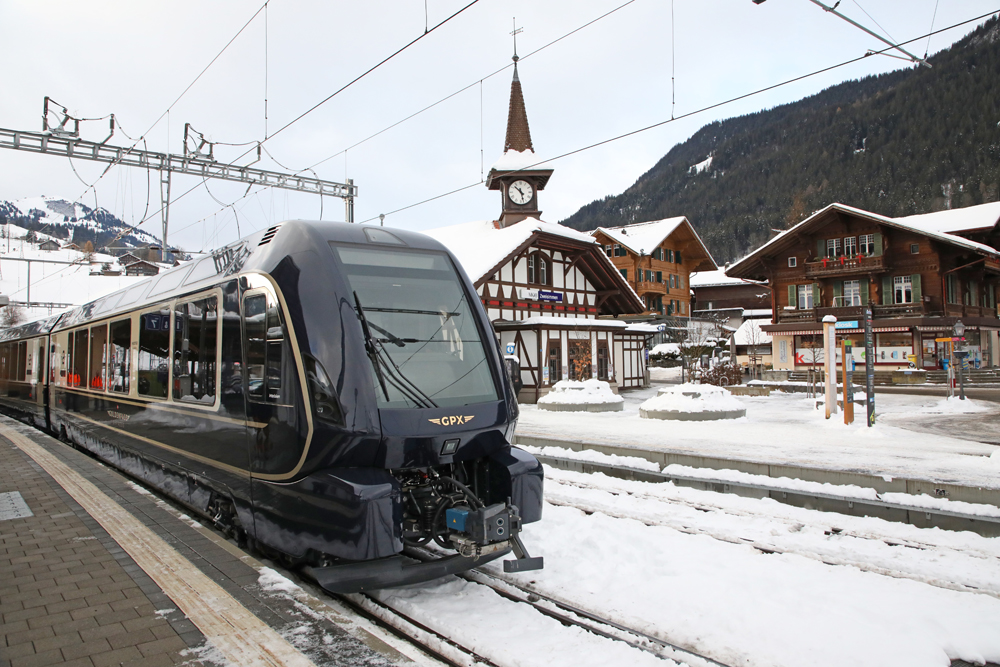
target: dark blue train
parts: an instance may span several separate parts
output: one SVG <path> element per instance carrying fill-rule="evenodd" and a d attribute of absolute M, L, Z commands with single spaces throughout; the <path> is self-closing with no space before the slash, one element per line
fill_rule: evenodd
<path fill-rule="evenodd" d="M 0 407 L 9 414 L 50 431 L 164 492 L 270 556 L 304 567 L 329 591 L 346 592 L 414 583 L 461 571 L 513 552 L 517 558 L 505 561 L 507 571 L 540 568 L 542 559 L 528 557 L 518 536 L 521 525 L 541 519 L 543 473 L 537 459 L 510 444 L 519 409 L 490 323 L 472 285 L 453 256 L 439 242 L 419 234 L 348 224 L 289 221 L 96 301 L 51 318 L 0 332 Z M 432 543 L 436 559 L 411 560 L 403 550 Z"/>

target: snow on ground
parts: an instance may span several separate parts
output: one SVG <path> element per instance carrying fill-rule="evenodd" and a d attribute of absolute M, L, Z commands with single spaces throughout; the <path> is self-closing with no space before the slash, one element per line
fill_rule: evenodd
<path fill-rule="evenodd" d="M 679 366 L 671 368 L 651 367 L 649 369 L 651 381 L 656 382 L 679 382 L 682 374 L 682 367 Z"/>
<path fill-rule="evenodd" d="M 545 570 L 513 576 L 522 584 L 534 580 L 537 590 L 599 612 L 730 665 L 767 666 L 942 666 L 952 659 L 1000 661 L 1000 599 L 1000 575 L 996 566 L 1000 540 L 789 507 L 777 503 L 699 491 L 549 470 L 548 475 L 558 474 L 559 484 L 548 480 L 547 496 L 576 503 L 582 495 L 573 482 L 606 487 L 590 491 L 590 514 L 574 507 L 547 505 L 542 523 L 527 525 L 523 537 L 528 548 L 546 558 Z M 991 588 L 993 595 L 949 590 L 923 581 L 952 580 Z M 887 544 L 879 535 L 897 535 L 900 543 L 927 537 L 942 544 L 912 549 Z M 640 497 L 641 490 L 686 496 L 689 506 Z M 766 554 L 744 542 L 768 540 L 794 552 Z M 711 506 L 720 500 L 731 505 L 725 512 Z M 603 502 L 616 517 L 593 508 Z M 849 562 L 835 566 L 824 564 L 822 559 Z M 877 571 L 898 572 L 899 576 L 885 576 Z"/>
<path fill-rule="evenodd" d="M 743 409 L 744 405 L 724 388 L 705 384 L 686 383 L 681 385 L 659 388 L 657 395 L 648 399 L 641 404 L 640 409 L 651 411 L 673 411 L 685 413 L 718 412 L 733 411 Z"/>
<path fill-rule="evenodd" d="M 594 379 L 589 379 L 584 381 L 564 380 L 558 382 L 552 386 L 552 390 L 538 401 L 539 404 L 560 404 L 589 405 L 622 403 L 624 399 L 613 393 L 608 382 Z"/>
<path fill-rule="evenodd" d="M 839 413 L 827 421 L 815 401 L 800 394 L 773 393 L 768 397 L 735 397 L 747 410 L 747 416 L 737 420 L 702 422 L 667 422 L 639 418 L 639 405 L 658 391 L 654 388 L 622 393 L 626 403 L 623 411 L 611 413 L 563 413 L 543 411 L 532 405 L 521 405 L 517 434 L 590 442 L 767 463 L 783 464 L 939 481 L 1000 489 L 997 467 L 989 457 L 998 448 L 994 445 L 908 430 L 902 426 L 941 417 L 926 412 L 938 409 L 941 397 L 876 393 L 876 426 L 866 428 L 864 408 L 857 405 L 855 423 L 846 427 Z M 1000 406 L 980 401 L 963 402 L 984 409 L 970 419 L 1000 421 Z"/>

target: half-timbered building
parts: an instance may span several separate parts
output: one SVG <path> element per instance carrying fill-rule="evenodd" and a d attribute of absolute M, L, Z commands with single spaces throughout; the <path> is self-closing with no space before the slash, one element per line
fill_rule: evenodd
<path fill-rule="evenodd" d="M 518 357 L 524 386 L 518 400 L 533 403 L 560 380 L 597 378 L 623 389 L 647 386 L 646 341 L 657 330 L 649 325 L 627 323 L 616 316 L 643 312 L 642 302 L 591 235 L 541 220 L 537 194 L 545 188 L 553 170 L 537 168 L 515 61 L 504 154 L 490 170 L 486 187 L 501 192 L 502 208 L 499 219 L 450 226 L 426 231 L 453 250 L 472 280 L 490 316 L 504 352 Z"/>
<path fill-rule="evenodd" d="M 958 235 L 962 231 L 986 240 L 993 238 L 1000 210 L 992 204 L 967 209 L 893 219 L 835 202 L 776 237 L 726 270 L 728 276 L 770 282 L 773 325 L 760 327 L 772 336 L 774 368 L 789 369 L 814 364 L 824 315 L 835 315 L 839 321 L 838 338 L 853 340 L 855 362 L 866 363 L 861 337 L 865 307 L 873 307 L 876 368 L 905 368 L 912 362 L 919 368 L 938 368 L 943 365 L 954 326 L 960 319 L 965 326 L 965 345 L 974 363 L 996 367 L 1000 361 L 998 299 L 1000 288 L 1000 251 L 991 245 Z"/>

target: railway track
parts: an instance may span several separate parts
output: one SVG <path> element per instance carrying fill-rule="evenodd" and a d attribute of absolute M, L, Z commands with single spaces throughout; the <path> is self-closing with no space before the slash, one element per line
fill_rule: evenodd
<path fill-rule="evenodd" d="M 605 484 L 590 484 L 575 474 L 572 479 L 547 476 L 546 501 L 551 504 L 573 507 L 589 514 L 597 512 L 617 518 L 637 520 L 647 525 L 667 527 L 687 534 L 704 535 L 720 541 L 749 546 L 767 554 L 792 554 L 833 565 L 842 565 L 885 576 L 909 579 L 955 591 L 980 593 L 1000 598 L 1000 586 L 992 575 L 957 582 L 953 569 L 936 577 L 902 569 L 905 563 L 894 562 L 894 566 L 843 556 L 848 551 L 865 553 L 870 559 L 878 561 L 878 549 L 903 549 L 933 553 L 937 557 L 959 558 L 980 566 L 984 572 L 995 572 L 1000 563 L 1000 554 L 962 545 L 961 551 L 947 544 L 947 535 L 929 535 L 927 540 L 889 536 L 858 528 L 841 529 L 832 521 L 803 522 L 803 511 L 796 512 L 795 518 L 769 513 L 756 513 L 734 508 L 725 504 L 666 497 L 656 493 L 623 488 L 612 489 Z M 798 533 L 807 528 L 822 532 L 833 541 L 857 540 L 875 544 L 877 549 L 848 550 L 839 545 L 824 552 L 818 552 L 788 544 L 783 544 L 752 528 L 752 520 L 763 517 L 772 525 L 778 521 L 786 526 L 788 534 Z M 651 504 L 646 510 L 622 511 L 618 503 L 582 498 L 573 490 L 583 490 L 586 494 L 605 493 L 614 496 L 626 495 Z M 716 513 L 742 519 L 739 534 L 725 527 L 713 527 L 702 519 L 691 520 L 693 513 Z M 664 507 L 683 507 L 687 512 L 687 517 L 675 511 L 664 511 Z M 826 519 L 830 513 L 823 513 L 816 516 Z M 884 561 L 893 560 L 885 554 Z"/>
<path fill-rule="evenodd" d="M 1000 517 L 965 513 L 960 511 L 893 502 L 882 499 L 837 494 L 813 490 L 784 488 L 770 483 L 759 483 L 655 471 L 600 462 L 535 454 L 539 461 L 556 469 L 587 473 L 599 472 L 615 478 L 650 482 L 670 482 L 676 485 L 751 497 L 768 497 L 783 504 L 855 516 L 876 516 L 892 521 L 924 527 L 939 527 L 946 530 L 975 532 L 986 537 L 1000 536 Z"/>

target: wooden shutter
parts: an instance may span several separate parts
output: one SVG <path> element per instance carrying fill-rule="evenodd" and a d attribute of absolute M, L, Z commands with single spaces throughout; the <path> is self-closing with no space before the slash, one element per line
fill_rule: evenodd
<path fill-rule="evenodd" d="M 843 282 L 838 280 L 833 282 L 833 294 L 834 300 L 831 305 L 836 308 L 839 305 L 843 305 L 842 299 L 839 298 L 843 296 Z"/>
<path fill-rule="evenodd" d="M 816 308 L 820 307 L 820 299 L 821 295 L 819 283 L 812 283 L 813 297 L 813 307 Z"/>
<path fill-rule="evenodd" d="M 921 274 L 912 274 L 911 279 L 912 296 L 914 304 L 922 301 L 921 282 Z"/>
<path fill-rule="evenodd" d="M 826 247 L 826 239 L 817 239 L 817 260 L 827 256 Z"/>
<path fill-rule="evenodd" d="M 883 253 L 883 238 L 882 234 L 878 232 L 873 232 L 874 250 L 874 256 L 881 256 Z"/>
<path fill-rule="evenodd" d="M 867 277 L 859 279 L 859 284 L 861 304 L 864 306 L 868 305 L 869 301 L 869 297 L 870 285 Z"/>
<path fill-rule="evenodd" d="M 892 279 L 889 275 L 882 278 L 882 296 L 881 301 L 882 305 L 892 305 L 893 301 L 892 286 Z"/>
<path fill-rule="evenodd" d="M 797 285 L 789 285 L 787 289 L 788 291 L 788 305 L 794 308 L 798 307 L 797 306 Z"/>

